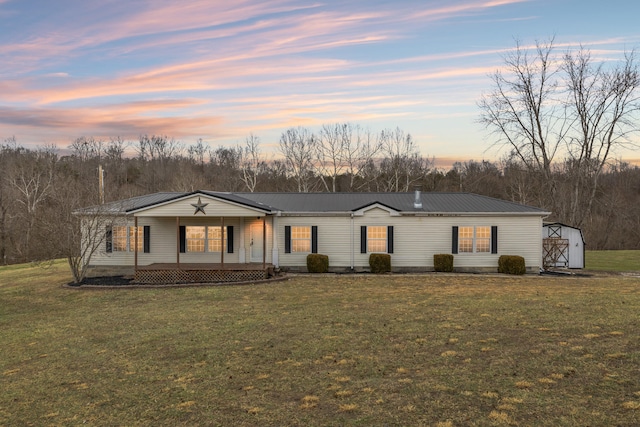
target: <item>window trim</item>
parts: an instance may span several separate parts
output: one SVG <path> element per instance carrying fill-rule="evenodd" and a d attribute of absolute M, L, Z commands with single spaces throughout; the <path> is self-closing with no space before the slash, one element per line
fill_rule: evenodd
<path fill-rule="evenodd" d="M 360 249 L 361 247 L 360 254 L 382 253 L 393 254 L 394 250 L 394 226 L 390 225 L 386 226 L 382 225 L 377 225 L 365 226 L 361 226 Z M 371 238 L 369 235 L 370 229 L 373 227 L 380 228 L 384 229 L 385 236 L 384 238 L 385 243 L 384 247 L 384 251 L 372 251 L 370 245 L 371 240 L 379 242 L 383 240 L 382 238 Z"/>
<path fill-rule="evenodd" d="M 464 225 L 460 226 L 452 226 L 452 254 L 498 254 L 497 245 L 498 227 L 494 225 L 493 226 L 485 225 Z M 462 237 L 462 228 L 472 228 L 472 233 L 471 237 Z M 478 251 L 478 242 L 481 241 L 488 242 L 487 250 L 482 251 Z M 471 251 L 462 251 L 463 242 L 471 241 Z M 486 237 L 478 237 L 478 229 L 481 229 L 486 228 L 488 232 Z"/>
<path fill-rule="evenodd" d="M 284 230 L 284 239 L 285 253 L 288 254 L 296 253 L 301 254 L 313 254 L 318 253 L 318 226 L 314 225 L 285 225 Z M 295 235 L 296 228 L 306 228 L 308 231 L 308 237 L 294 237 Z M 308 250 L 295 250 L 296 246 L 296 241 L 300 242 L 305 241 L 309 241 Z"/>
<path fill-rule="evenodd" d="M 223 250 L 227 253 L 233 253 L 229 251 L 230 246 L 228 241 L 229 237 L 229 226 L 223 226 L 223 234 L 224 238 L 222 239 L 221 250 L 210 250 L 210 244 L 217 242 L 221 242 L 220 236 L 210 237 L 210 230 L 218 230 L 222 227 L 218 225 L 184 225 L 184 235 L 181 229 L 180 244 L 180 251 L 183 253 L 191 253 L 195 254 L 202 253 L 210 253 L 219 254 Z M 189 228 L 204 228 L 204 238 L 189 238 Z M 190 250 L 189 246 L 190 241 L 202 241 L 203 246 L 203 250 Z"/>
<path fill-rule="evenodd" d="M 135 252 L 135 225 L 115 225 L 108 228 L 107 233 L 107 252 L 113 253 L 114 252 Z M 138 247 L 137 252 L 142 253 L 145 248 L 145 227 L 141 226 L 138 226 Z M 124 240 L 124 247 L 122 244 L 121 240 Z M 123 230 L 125 236 L 121 235 Z"/>

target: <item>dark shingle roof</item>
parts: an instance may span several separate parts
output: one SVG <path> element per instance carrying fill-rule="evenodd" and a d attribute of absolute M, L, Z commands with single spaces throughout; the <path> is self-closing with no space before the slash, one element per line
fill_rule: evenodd
<path fill-rule="evenodd" d="M 350 212 L 377 203 L 384 205 L 399 212 L 452 213 L 507 213 L 543 215 L 549 213 L 545 210 L 499 199 L 468 193 L 445 193 L 425 192 L 421 193 L 422 208 L 414 208 L 415 193 L 237 193 L 201 191 L 190 193 L 166 192 L 146 195 L 109 203 L 101 208 L 113 211 L 130 212 L 194 194 L 204 194 L 264 211 L 273 211 L 309 213 Z M 90 213 L 95 207 L 83 210 Z"/>
<path fill-rule="evenodd" d="M 470 193 L 435 193 L 427 192 L 421 194 L 422 208 L 417 210 L 414 206 L 415 193 L 235 193 L 245 198 L 271 206 L 273 209 L 285 212 L 342 212 L 353 211 L 375 203 L 379 203 L 400 212 L 458 213 L 546 213 L 543 209 L 523 205 L 516 203 Z"/>

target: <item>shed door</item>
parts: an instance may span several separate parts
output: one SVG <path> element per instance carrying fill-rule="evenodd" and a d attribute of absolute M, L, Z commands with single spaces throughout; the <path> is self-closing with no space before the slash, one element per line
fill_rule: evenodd
<path fill-rule="evenodd" d="M 250 262 L 263 262 L 263 224 L 252 224 L 250 230 Z"/>

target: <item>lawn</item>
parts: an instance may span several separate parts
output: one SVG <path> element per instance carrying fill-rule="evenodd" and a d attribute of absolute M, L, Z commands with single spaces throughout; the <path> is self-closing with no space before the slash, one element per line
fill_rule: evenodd
<path fill-rule="evenodd" d="M 60 286 L 71 279 L 62 263 L 0 270 L 0 425 L 163 425 L 278 426 L 289 425 L 562 426 L 640 425 L 640 279 L 636 277 L 567 277 L 427 274 L 423 275 L 388 275 L 296 276 L 287 281 L 258 285 L 148 289 L 68 289 Z"/>
<path fill-rule="evenodd" d="M 588 270 L 608 271 L 627 272 L 631 271 L 640 272 L 640 250 L 614 250 L 610 251 L 585 251 L 585 265 Z"/>

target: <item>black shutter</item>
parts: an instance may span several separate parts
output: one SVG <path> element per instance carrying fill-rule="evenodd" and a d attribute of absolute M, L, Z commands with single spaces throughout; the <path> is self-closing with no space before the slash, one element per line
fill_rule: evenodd
<path fill-rule="evenodd" d="M 493 254 L 497 254 L 498 252 L 498 227 L 496 226 L 492 226 L 491 229 L 491 253 Z"/>
<path fill-rule="evenodd" d="M 185 253 L 186 251 L 186 226 L 179 226 L 179 238 L 180 240 L 179 245 L 179 249 L 180 253 Z"/>
<path fill-rule="evenodd" d="M 291 226 L 285 226 L 285 253 L 291 253 Z"/>
<path fill-rule="evenodd" d="M 311 229 L 311 252 L 315 254 L 318 253 L 318 227 L 316 226 L 312 226 Z"/>
<path fill-rule="evenodd" d="M 453 226 L 452 229 L 452 254 L 458 254 L 458 226 Z"/>
<path fill-rule="evenodd" d="M 110 226 L 106 226 L 105 236 L 106 246 L 106 252 L 108 253 L 112 253 L 112 227 Z"/>
<path fill-rule="evenodd" d="M 361 226 L 360 247 L 361 245 L 360 252 L 363 253 L 367 253 L 367 227 L 365 226 Z"/>
<path fill-rule="evenodd" d="M 143 227 L 143 252 L 146 253 L 150 253 L 150 225 L 149 227 L 148 225 Z"/>
<path fill-rule="evenodd" d="M 387 229 L 387 253 L 392 254 L 394 251 L 394 227 L 392 226 L 388 226 Z"/>
<path fill-rule="evenodd" d="M 234 227 L 232 226 L 227 226 L 227 253 L 231 253 L 230 254 L 234 253 Z"/>

